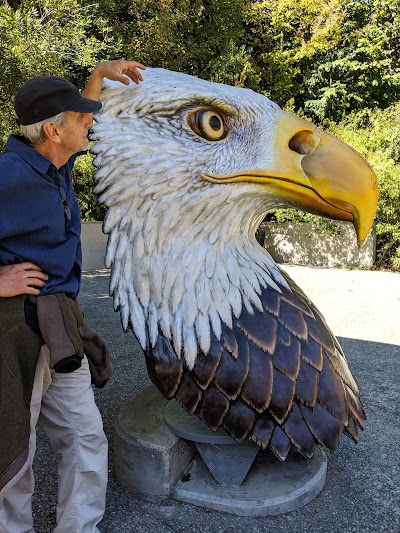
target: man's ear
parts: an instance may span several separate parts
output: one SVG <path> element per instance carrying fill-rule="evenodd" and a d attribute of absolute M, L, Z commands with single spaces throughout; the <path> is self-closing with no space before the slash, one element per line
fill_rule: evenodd
<path fill-rule="evenodd" d="M 43 126 L 43 131 L 45 138 L 46 139 L 50 140 L 53 142 L 60 143 L 61 139 L 58 128 L 58 125 L 52 122 L 46 122 Z"/>

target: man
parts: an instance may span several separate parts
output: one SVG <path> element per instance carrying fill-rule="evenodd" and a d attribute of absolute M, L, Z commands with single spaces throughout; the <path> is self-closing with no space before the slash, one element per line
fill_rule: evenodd
<path fill-rule="evenodd" d="M 52 76 L 39 76 L 27 81 L 18 91 L 15 100 L 15 109 L 22 136 L 9 136 L 6 149 L 0 157 L 0 379 L 0 533 L 22 533 L 34 531 L 31 504 L 34 482 L 32 465 L 36 444 L 35 426 L 38 420 L 47 435 L 54 450 L 61 454 L 58 473 L 57 533 L 94 533 L 104 513 L 107 478 L 107 442 L 91 385 L 94 373 L 92 361 L 89 369 L 85 340 L 93 340 L 92 330 L 85 336 L 85 326 L 75 299 L 79 291 L 81 270 L 81 253 L 79 208 L 72 187 L 70 172 L 77 153 L 88 149 L 88 131 L 93 122 L 93 113 L 102 108 L 99 99 L 104 77 L 127 84 L 142 81 L 141 70 L 146 68 L 135 61 L 115 60 L 101 63 L 95 67 L 82 94 L 67 80 Z M 52 354 L 59 351 L 67 357 L 52 361 Z M 97 385 L 103 385 L 108 375 L 99 378 Z"/>

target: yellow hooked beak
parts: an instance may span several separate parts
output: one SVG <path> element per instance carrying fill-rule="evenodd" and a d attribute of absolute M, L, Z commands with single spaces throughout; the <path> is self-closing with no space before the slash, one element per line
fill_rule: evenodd
<path fill-rule="evenodd" d="M 209 173 L 202 174 L 204 178 L 215 183 L 254 182 L 252 183 L 268 184 L 275 194 L 287 204 L 315 214 L 338 220 L 350 221 L 354 223 L 360 247 L 368 234 L 372 226 L 377 206 L 378 188 L 375 174 L 366 160 L 352 148 L 343 142 L 306 121 L 283 111 L 277 122 L 275 133 L 275 149 L 273 163 L 266 168 L 250 170 L 228 175 L 220 175 Z"/>

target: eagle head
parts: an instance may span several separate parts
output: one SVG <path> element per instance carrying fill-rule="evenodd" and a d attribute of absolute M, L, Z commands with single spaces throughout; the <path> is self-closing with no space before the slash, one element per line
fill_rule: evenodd
<path fill-rule="evenodd" d="M 266 97 L 250 90 L 213 83 L 180 73 L 149 68 L 139 86 L 106 81 L 102 93 L 103 106 L 92 131 L 96 186 L 95 190 L 108 209 L 102 228 L 109 236 L 105 264 L 112 269 L 110 287 L 116 310 L 120 310 L 123 327 L 132 329 L 145 352 L 150 377 L 167 398 L 175 397 L 188 411 L 201 417 L 213 430 L 223 426 L 238 441 L 249 437 L 265 448 L 268 444 L 282 460 L 292 444 L 309 458 L 317 442 L 335 450 L 343 427 L 357 440 L 357 427 L 363 424 L 363 411 L 356 386 L 339 345 L 316 308 L 255 240 L 255 232 L 268 211 L 281 207 L 296 207 L 325 217 L 353 222 L 360 244 L 366 238 L 373 221 L 377 203 L 376 176 L 366 161 L 349 146 L 309 122 L 289 114 Z"/>

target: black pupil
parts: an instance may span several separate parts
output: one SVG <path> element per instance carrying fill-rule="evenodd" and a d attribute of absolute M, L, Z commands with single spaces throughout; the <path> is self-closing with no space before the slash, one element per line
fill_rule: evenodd
<path fill-rule="evenodd" d="M 221 122 L 219 118 L 215 115 L 210 118 L 210 125 L 212 129 L 216 131 L 220 130 L 221 126 Z"/>

